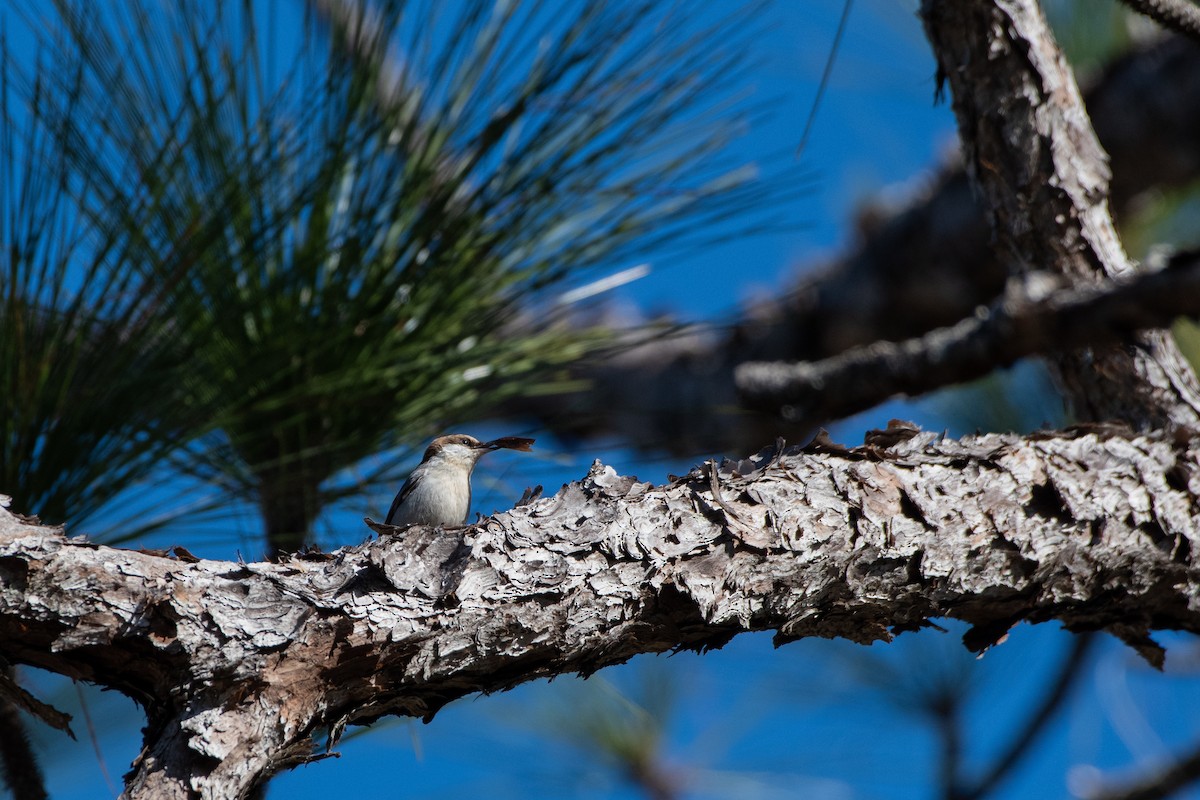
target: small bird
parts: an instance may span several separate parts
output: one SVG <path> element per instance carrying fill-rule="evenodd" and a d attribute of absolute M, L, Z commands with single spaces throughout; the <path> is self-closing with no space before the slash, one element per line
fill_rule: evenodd
<path fill-rule="evenodd" d="M 504 437 L 487 442 L 482 442 L 466 434 L 451 434 L 435 438 L 429 445 L 420 464 L 415 468 L 396 496 L 386 518 L 386 524 L 396 526 L 415 524 L 452 526 L 465 525 L 470 510 L 471 496 L 470 477 L 479 458 L 486 453 L 499 449 L 530 450 L 535 440 L 521 437 Z"/>

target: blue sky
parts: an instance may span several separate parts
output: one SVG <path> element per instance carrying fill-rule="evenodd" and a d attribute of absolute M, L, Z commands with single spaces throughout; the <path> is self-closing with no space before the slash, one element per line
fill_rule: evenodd
<path fill-rule="evenodd" d="M 966 714 L 974 759 L 1016 722 L 1068 641 L 1050 625 L 1017 628 L 1009 641 L 977 661 L 958 645 L 959 630 L 904 635 L 893 645 L 864 648 L 843 642 L 803 641 L 775 650 L 768 635 L 740 636 L 720 653 L 642 658 L 583 683 L 570 678 L 532 683 L 500 696 L 462 700 L 443 711 L 431 725 L 396 720 L 339 745 L 340 757 L 292 771 L 272 782 L 271 797 L 322 798 L 350 791 L 364 797 L 424 798 L 523 797 L 631 798 L 639 796 L 585 746 L 571 745 L 569 732 L 546 724 L 547 718 L 584 712 L 597 696 L 633 698 L 659 687 L 644 703 L 673 698 L 661 748 L 689 787 L 686 797 L 932 798 L 935 741 L 912 715 L 896 708 L 896 697 L 912 697 L 912 682 L 944 671 L 968 673 L 974 689 Z M 779 291 L 794 276 L 847 245 L 853 209 L 863 198 L 902 194 L 954 144 L 954 122 L 947 106 L 933 106 L 933 64 L 915 16 L 915 0 L 858 0 L 802 164 L 812 177 L 811 189 L 786 209 L 797 230 L 698 249 L 668 263 L 653 263 L 650 275 L 615 292 L 614 301 L 646 313 L 665 310 L 687 320 L 726 320 L 755 295 Z M 1200 698 L 1200 680 L 1182 669 L 1154 675 L 1125 647 L 1106 639 L 1096 655 L 1097 664 L 1038 751 L 999 797 L 1068 796 L 1067 782 L 1087 780 L 1090 764 L 1110 768 L 1162 757 L 1200 733 L 1192 712 Z M 762 38 L 754 91 L 776 99 L 774 115 L 746 138 L 747 152 L 791 151 L 799 141 L 842 7 L 840 0 L 779 0 L 770 7 L 770 34 Z M 476 510 L 503 508 L 526 484 L 554 485 L 580 477 L 594 457 L 653 482 L 689 469 L 692 462 L 652 458 L 601 446 L 570 453 L 544 439 L 535 455 L 496 454 L 476 472 Z M 88 798 L 106 795 L 105 781 L 77 707 L 78 743 L 44 731 L 39 734 L 53 797 Z M 141 720 L 122 697 L 86 688 L 84 692 L 107 770 L 116 783 L 136 753 Z M 930 404 L 891 404 L 835 426 L 834 438 L 851 443 L 895 415 L 937 428 L 944 424 Z M 246 518 L 243 531 L 214 544 L 222 558 L 258 547 L 254 519 Z M 76 687 L 52 676 L 35 675 L 34 682 L 51 702 L 75 707 Z M 337 531 L 356 530 L 364 509 L 356 506 L 329 520 Z M 371 498 L 383 510 L 390 498 Z M 1179 639 L 1179 654 L 1194 644 Z"/>
<path fill-rule="evenodd" d="M 859 200 L 913 177 L 954 144 L 954 120 L 947 105 L 933 105 L 933 64 L 915 14 L 916 3 L 903 0 L 860 0 L 854 5 L 838 59 L 801 163 L 810 180 L 809 190 L 794 202 L 788 216 L 797 229 L 786 233 L 738 240 L 696 254 L 683 263 L 656 263 L 650 276 L 627 287 L 618 295 L 640 309 L 667 309 L 690 318 L 712 320 L 736 312 L 739 304 L 761 292 L 771 293 L 786 285 L 789 278 L 846 243 L 846 223 Z M 842 9 L 841 1 L 775 2 L 770 8 L 770 33 L 761 39 L 760 66 L 754 73 L 754 92 L 773 101 L 773 115 L 744 139 L 749 153 L 794 153 L 809 114 Z"/>

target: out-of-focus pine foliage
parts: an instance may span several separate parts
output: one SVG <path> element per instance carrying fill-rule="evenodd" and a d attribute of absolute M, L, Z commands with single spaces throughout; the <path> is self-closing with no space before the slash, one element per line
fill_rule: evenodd
<path fill-rule="evenodd" d="M 22 80 L 12 69 L 9 37 L 4 34 L 0 70 L 0 422 L 0 491 L 12 496 L 14 511 L 39 514 L 46 522 L 74 524 L 87 519 L 134 482 L 146 478 L 189 426 L 171 399 L 175 388 L 173 340 L 157 279 L 131 268 L 129 244 L 90 227 L 72 202 L 80 183 L 66 154 L 70 132 L 56 117 L 81 100 L 78 61 L 59 62 L 51 79 L 45 52 L 33 56 L 37 68 Z"/>

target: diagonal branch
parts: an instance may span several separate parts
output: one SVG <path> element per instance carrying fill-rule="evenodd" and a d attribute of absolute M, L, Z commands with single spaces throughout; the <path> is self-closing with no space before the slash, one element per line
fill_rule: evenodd
<path fill-rule="evenodd" d="M 1168 29 L 1173 30 L 1200 41 L 1200 8 L 1188 0 L 1122 0 L 1127 6 L 1152 19 Z"/>
<path fill-rule="evenodd" d="M 1099 791 L 1082 793 L 1085 800 L 1162 800 L 1176 795 L 1181 789 L 1200 781 L 1200 746 L 1195 746 L 1190 752 L 1181 754 L 1178 758 L 1122 786 L 1112 786 Z"/>
<path fill-rule="evenodd" d="M 1011 737 L 1009 745 L 993 762 L 978 780 L 966 785 L 957 786 L 953 795 L 958 800 L 979 800 L 989 795 L 1010 774 L 1014 768 L 1038 741 L 1039 736 L 1055 716 L 1083 672 L 1083 668 L 1096 641 L 1096 636 L 1089 634 L 1074 636 L 1067 654 L 1041 700 L 1030 712 L 1023 725 Z"/>
<path fill-rule="evenodd" d="M 1063 289 L 1038 297 L 1039 290 L 1024 286 L 1019 293 L 960 323 L 905 342 L 877 342 L 819 362 L 794 364 L 753 362 L 739 366 L 735 374 L 744 402 L 751 407 L 784 412 L 789 420 L 813 424 L 863 411 L 899 393 L 915 396 L 941 387 L 978 378 L 1025 357 L 1128 342 L 1140 330 L 1167 327 L 1176 316 L 1200 314 L 1200 253 L 1191 252 L 1171 260 L 1167 269 L 1141 273 L 1091 286 Z"/>

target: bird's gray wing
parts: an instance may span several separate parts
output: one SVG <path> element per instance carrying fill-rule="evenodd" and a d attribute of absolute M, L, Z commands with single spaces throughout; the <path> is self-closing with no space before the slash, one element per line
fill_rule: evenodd
<path fill-rule="evenodd" d="M 385 524 L 392 525 L 398 524 L 393 520 L 398 511 L 401 506 L 417 485 L 420 479 L 420 472 L 415 472 L 410 475 L 397 494 L 390 508 L 387 516 L 385 520 Z"/>

